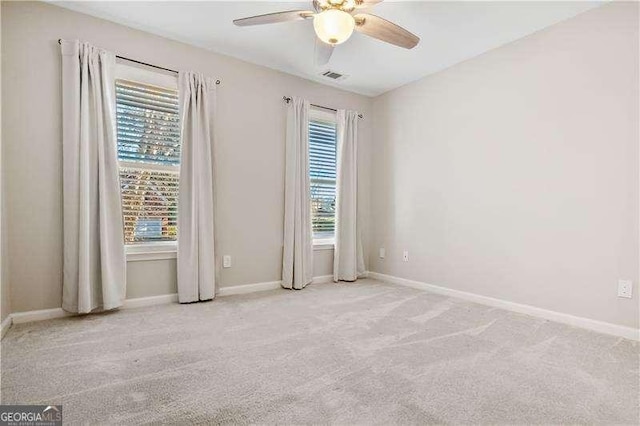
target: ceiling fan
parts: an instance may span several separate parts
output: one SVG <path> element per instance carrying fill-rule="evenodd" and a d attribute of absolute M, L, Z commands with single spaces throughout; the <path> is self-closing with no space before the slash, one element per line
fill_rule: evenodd
<path fill-rule="evenodd" d="M 403 28 L 378 16 L 367 13 L 359 13 L 360 9 L 371 7 L 384 0 L 313 0 L 314 11 L 302 10 L 295 10 L 272 13 L 244 18 L 234 20 L 233 23 L 238 26 L 247 26 L 313 19 L 314 30 L 317 36 L 316 41 L 316 65 L 324 65 L 329 61 L 335 46 L 348 40 L 354 30 L 369 36 L 400 47 L 411 49 L 417 45 L 420 38 Z"/>

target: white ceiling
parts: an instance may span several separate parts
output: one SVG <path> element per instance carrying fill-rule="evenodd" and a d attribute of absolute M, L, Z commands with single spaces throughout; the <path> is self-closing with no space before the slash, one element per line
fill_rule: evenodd
<path fill-rule="evenodd" d="M 405 50 L 356 33 L 346 42 L 338 47 L 328 65 L 318 68 L 314 62 L 314 34 L 311 20 L 250 27 L 237 27 L 232 24 L 232 19 L 278 11 L 297 9 L 311 9 L 311 2 L 251 1 L 200 1 L 192 2 L 172 1 L 158 2 L 104 1 L 82 2 L 54 1 L 57 5 L 102 18 L 285 72 L 369 96 L 374 96 L 443 69 L 497 47 L 513 41 L 602 4 L 595 1 L 570 1 L 566 2 L 546 1 L 501 1 L 480 2 L 468 1 L 387 1 L 372 8 L 371 12 L 401 25 L 421 37 L 420 45 L 411 50 Z M 348 75 L 346 79 L 336 83 L 318 75 L 328 69 Z"/>

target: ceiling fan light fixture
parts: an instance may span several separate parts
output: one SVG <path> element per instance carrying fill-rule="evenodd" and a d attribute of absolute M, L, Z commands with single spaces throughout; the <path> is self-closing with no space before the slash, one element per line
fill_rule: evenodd
<path fill-rule="evenodd" d="M 315 32 L 319 39 L 328 44 L 335 45 L 340 44 L 347 40 L 352 34 L 355 27 L 355 20 L 350 14 L 338 9 L 328 9 L 314 16 L 313 24 Z"/>
<path fill-rule="evenodd" d="M 356 5 L 356 0 L 344 0 L 341 7 L 344 11 L 345 10 L 349 11 L 354 9 Z"/>

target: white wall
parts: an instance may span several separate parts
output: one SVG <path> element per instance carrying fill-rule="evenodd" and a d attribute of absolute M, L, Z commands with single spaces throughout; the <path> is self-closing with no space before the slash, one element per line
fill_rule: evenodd
<path fill-rule="evenodd" d="M 124 56 L 174 69 L 192 69 L 222 79 L 218 94 L 217 146 L 216 153 L 218 159 L 216 228 L 218 253 L 233 255 L 233 268 L 220 270 L 220 287 L 280 280 L 282 245 L 285 107 L 282 101 L 283 95 L 300 95 L 317 104 L 361 111 L 367 118 L 361 124 L 361 183 L 368 184 L 371 99 L 318 84 L 299 78 L 47 4 L 34 2 L 2 2 L 2 104 L 4 143 L 3 172 L 6 180 L 8 261 L 13 311 L 22 311 L 59 307 L 61 302 L 62 274 L 61 67 L 58 38 L 85 40 Z M 175 292 L 175 260 L 129 263 L 127 297 L 138 297 Z M 317 252 L 316 276 L 331 273 L 330 251 Z M 362 187 L 363 220 L 367 224 L 369 189 Z"/>
<path fill-rule="evenodd" d="M 374 104 L 376 127 L 372 165 L 372 225 L 370 269 L 378 272 L 631 327 L 638 327 L 639 215 L 639 139 L 638 3 L 615 3 L 604 6 L 376 98 Z M 633 279 L 636 288 L 632 299 L 617 298 L 617 279 Z M 402 249 L 410 250 L 410 262 L 402 262 Z M 378 247 L 386 247 L 386 260 L 377 257 Z"/>

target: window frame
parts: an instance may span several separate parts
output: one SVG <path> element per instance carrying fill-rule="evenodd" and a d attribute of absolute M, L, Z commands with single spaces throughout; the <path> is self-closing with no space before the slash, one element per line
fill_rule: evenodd
<path fill-rule="evenodd" d="M 127 80 L 144 84 L 152 85 L 174 90 L 178 91 L 178 79 L 176 74 L 157 70 L 151 70 L 125 62 L 118 60 L 116 64 L 114 79 L 114 87 L 116 80 Z M 124 228 L 123 231 L 123 240 L 127 261 L 140 261 L 173 259 L 177 259 L 177 240 L 173 241 L 155 241 L 139 242 L 127 244 L 124 240 Z M 158 164 L 126 161 L 122 161 L 118 158 L 118 166 L 119 174 L 121 168 L 137 169 L 170 172 L 180 173 L 180 165 L 174 166 Z M 116 105 L 116 99 L 114 94 L 114 110 Z"/>
<path fill-rule="evenodd" d="M 336 125 L 336 183 L 337 185 L 337 157 L 338 153 L 337 140 L 337 112 L 311 106 L 309 110 L 309 122 L 314 121 L 319 121 L 328 122 Z M 312 232 L 312 243 L 314 250 L 331 250 L 335 248 L 335 227 L 333 237 L 327 238 L 315 238 Z M 337 216 L 334 220 L 337 226 Z"/>

